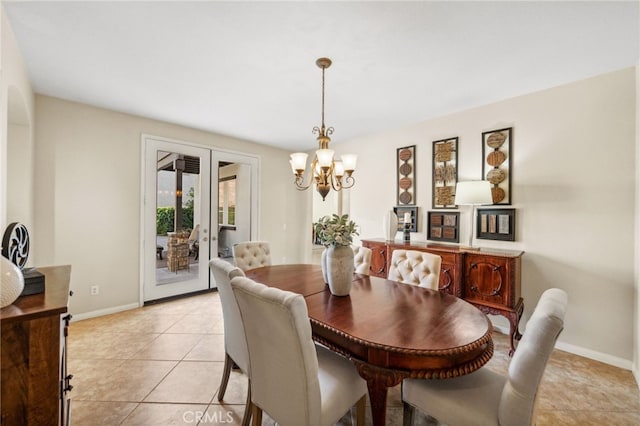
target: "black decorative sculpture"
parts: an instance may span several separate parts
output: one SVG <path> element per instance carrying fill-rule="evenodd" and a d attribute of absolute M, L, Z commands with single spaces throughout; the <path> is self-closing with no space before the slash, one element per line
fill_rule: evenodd
<path fill-rule="evenodd" d="M 18 267 L 22 271 L 24 279 L 24 288 L 20 296 L 35 294 L 44 292 L 45 282 L 45 276 L 34 268 L 23 269 L 28 259 L 30 245 L 29 240 L 29 235 L 26 227 L 22 223 L 14 222 L 9 225 L 5 231 L 2 241 L 2 255 Z"/>
<path fill-rule="evenodd" d="M 8 259 L 22 270 L 24 267 L 27 261 L 29 253 L 29 235 L 27 229 L 23 224 L 16 222 L 9 225 L 5 231 L 2 242 L 2 255 Z"/>

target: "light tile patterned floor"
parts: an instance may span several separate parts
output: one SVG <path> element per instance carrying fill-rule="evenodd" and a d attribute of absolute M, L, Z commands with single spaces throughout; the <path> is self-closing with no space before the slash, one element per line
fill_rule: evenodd
<path fill-rule="evenodd" d="M 240 424 L 244 410 L 247 380 L 239 373 L 233 371 L 223 404 L 218 402 L 216 394 L 222 372 L 224 357 L 222 313 L 218 293 L 210 293 L 154 305 L 121 313 L 72 323 L 69 336 L 69 372 L 73 374 L 72 409 L 72 422 L 74 426 L 142 425 L 146 426 Z M 540 388 L 538 425 L 640 425 L 640 392 L 630 372 L 560 351 L 554 351 Z M 496 352 L 487 367 L 504 373 L 509 365 L 507 336 L 495 333 Z M 402 408 L 399 386 L 390 390 L 388 400 L 388 425 L 402 425 Z M 415 424 L 431 424 L 423 416 Z M 340 424 L 350 425 L 349 415 Z M 371 424 L 368 408 L 366 425 Z M 266 417 L 263 424 L 273 424 Z"/>

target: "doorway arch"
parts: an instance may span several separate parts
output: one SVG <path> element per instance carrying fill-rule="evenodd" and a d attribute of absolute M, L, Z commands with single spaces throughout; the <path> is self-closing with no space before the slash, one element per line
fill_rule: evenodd
<path fill-rule="evenodd" d="M 34 194 L 35 179 L 33 127 L 27 104 L 21 91 L 15 86 L 9 86 L 7 97 L 7 115 L 6 164 L 4 177 L 6 198 L 5 203 L 6 208 L 4 220 L 5 225 L 14 222 L 19 222 L 25 225 L 29 231 L 33 231 L 35 219 Z M 33 249 L 28 263 L 33 264 Z"/>

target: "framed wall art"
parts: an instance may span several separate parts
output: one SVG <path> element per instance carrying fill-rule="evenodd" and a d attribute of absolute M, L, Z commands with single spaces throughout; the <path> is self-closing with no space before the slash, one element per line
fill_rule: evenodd
<path fill-rule="evenodd" d="M 515 209 L 478 209 L 477 213 L 477 233 L 476 237 L 479 239 L 484 239 L 510 241 L 515 241 Z"/>
<path fill-rule="evenodd" d="M 449 212 L 429 211 L 427 219 L 427 240 L 458 243 L 459 241 L 459 212 Z"/>
<path fill-rule="evenodd" d="M 397 158 L 396 162 L 397 168 L 397 205 L 415 205 L 415 145 L 397 149 Z"/>
<path fill-rule="evenodd" d="M 417 216 L 417 212 L 418 208 L 414 206 L 394 206 L 394 211 L 397 216 L 398 220 L 398 231 L 404 230 L 405 218 L 405 214 L 408 213 L 411 221 L 410 232 L 418 232 Z"/>
<path fill-rule="evenodd" d="M 458 137 L 446 139 L 433 142 L 433 153 L 432 200 L 432 208 L 437 209 L 456 208 L 455 201 L 455 191 L 457 180 L 457 159 Z"/>
<path fill-rule="evenodd" d="M 511 181 L 512 159 L 512 128 L 505 128 L 503 129 L 495 130 L 482 133 L 482 150 L 483 156 L 482 179 L 490 182 L 493 200 L 493 204 L 511 205 Z"/>

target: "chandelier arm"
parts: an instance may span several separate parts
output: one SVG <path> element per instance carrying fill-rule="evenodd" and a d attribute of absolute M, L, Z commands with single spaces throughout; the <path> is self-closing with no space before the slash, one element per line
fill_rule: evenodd
<path fill-rule="evenodd" d="M 304 181 L 304 170 L 301 175 L 296 175 L 294 182 L 298 190 L 305 190 L 309 188 L 314 182 L 317 182 L 317 177 L 315 177 L 315 171 L 317 163 L 317 157 L 314 158 L 311 164 L 309 181 L 305 186 Z"/>
<path fill-rule="evenodd" d="M 308 189 L 311 185 L 313 181 L 314 180 L 310 180 L 307 185 L 303 185 L 303 177 L 302 175 L 300 176 L 296 176 L 294 182 L 295 185 L 298 190 L 302 191 Z"/>
<path fill-rule="evenodd" d="M 335 175 L 335 171 L 334 162 L 332 162 L 330 169 L 328 173 L 328 179 L 330 182 L 331 186 L 334 191 L 339 191 L 343 188 L 341 183 Z"/>
<path fill-rule="evenodd" d="M 342 189 L 347 189 L 353 187 L 355 183 L 355 179 L 350 175 L 345 175 L 347 176 L 343 176 L 343 182 L 341 186 Z"/>

